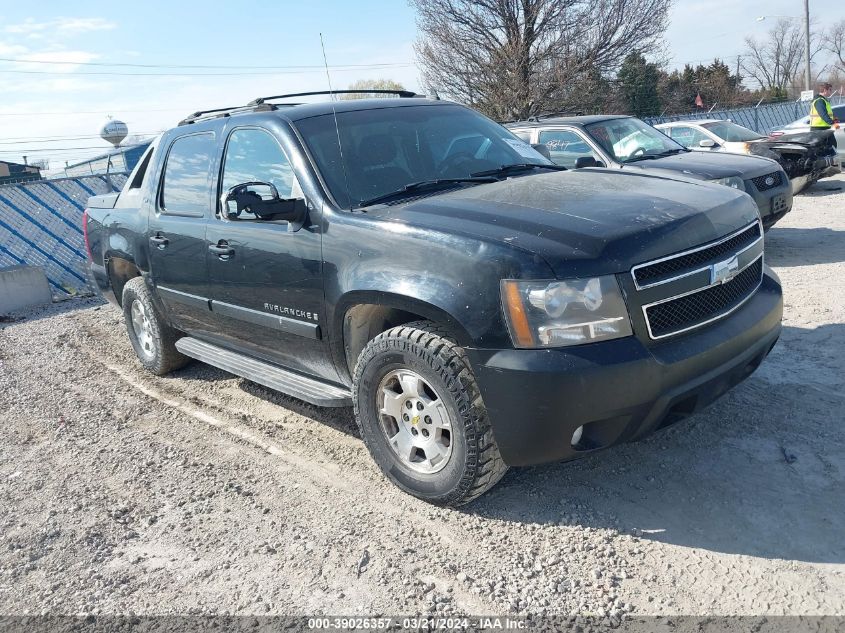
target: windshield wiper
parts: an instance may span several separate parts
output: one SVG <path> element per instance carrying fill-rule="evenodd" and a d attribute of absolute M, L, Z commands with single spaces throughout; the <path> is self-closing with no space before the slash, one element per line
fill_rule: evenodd
<path fill-rule="evenodd" d="M 686 153 L 692 151 L 687 148 L 678 148 L 674 149 L 670 149 L 659 153 L 658 156 L 667 156 L 676 154 L 681 153 Z"/>
<path fill-rule="evenodd" d="M 471 176 L 475 177 L 494 176 L 503 176 L 515 172 L 541 168 L 559 171 L 568 170 L 564 166 L 553 164 L 523 163 L 519 164 L 503 165 L 499 168 L 472 173 Z"/>
<path fill-rule="evenodd" d="M 397 190 L 390 192 L 359 202 L 358 207 L 364 207 L 369 206 L 424 189 L 435 189 L 461 183 L 474 183 L 479 184 L 496 182 L 497 179 L 490 177 L 485 178 L 481 177 L 472 177 L 468 178 L 449 178 L 428 180 L 410 183 Z"/>
<path fill-rule="evenodd" d="M 621 162 L 626 164 L 643 160 L 655 160 L 661 157 L 659 155 L 649 154 L 643 154 L 638 156 L 627 158 Z"/>

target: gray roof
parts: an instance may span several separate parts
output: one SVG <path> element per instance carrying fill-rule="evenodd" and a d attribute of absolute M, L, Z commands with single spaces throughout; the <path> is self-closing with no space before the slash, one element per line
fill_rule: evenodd
<path fill-rule="evenodd" d="M 542 127 L 550 125 L 558 125 L 562 124 L 578 126 L 583 126 L 604 121 L 617 119 L 632 118 L 628 115 L 587 115 L 583 116 L 574 116 L 546 117 L 523 121 L 506 123 L 506 127 L 513 128 L 538 127 Z"/>

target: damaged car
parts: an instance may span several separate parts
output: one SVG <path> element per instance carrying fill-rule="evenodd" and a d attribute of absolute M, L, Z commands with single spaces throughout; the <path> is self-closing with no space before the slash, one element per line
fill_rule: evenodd
<path fill-rule="evenodd" d="M 689 149 L 696 151 L 744 154 L 766 157 L 777 161 L 784 170 L 792 183 L 793 193 L 797 193 L 824 177 L 840 172 L 840 160 L 837 156 L 833 130 L 828 133 L 811 132 L 808 130 L 786 130 L 779 134 L 768 137 L 727 120 L 708 119 L 679 121 L 661 124 L 654 126 Z"/>

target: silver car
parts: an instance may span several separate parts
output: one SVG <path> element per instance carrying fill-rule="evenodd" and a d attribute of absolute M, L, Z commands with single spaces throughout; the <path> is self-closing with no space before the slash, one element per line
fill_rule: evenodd
<path fill-rule="evenodd" d="M 692 152 L 653 127 L 636 118 L 624 115 L 594 115 L 590 116 L 559 117 L 554 116 L 509 123 L 505 127 L 531 145 L 541 146 L 553 162 L 572 169 L 595 168 L 619 169 L 642 172 L 659 177 L 704 180 L 738 189 L 750 195 L 757 205 L 765 229 L 769 228 L 791 210 L 793 202 L 792 186 L 788 176 L 776 160 L 758 156 L 745 156 L 722 153 Z"/>

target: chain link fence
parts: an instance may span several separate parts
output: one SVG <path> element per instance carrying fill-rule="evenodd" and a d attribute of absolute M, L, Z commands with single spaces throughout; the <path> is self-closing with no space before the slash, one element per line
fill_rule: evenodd
<path fill-rule="evenodd" d="M 81 219 L 88 197 L 119 191 L 125 182 L 128 174 L 116 174 L 49 180 L 41 180 L 18 184 L 0 186 L 0 268 L 18 265 L 34 265 L 44 269 L 54 295 L 60 297 L 92 291 L 85 268 L 87 257 L 85 251 Z"/>
<path fill-rule="evenodd" d="M 765 135 L 772 131 L 809 115 L 810 103 L 797 101 L 764 104 L 749 107 L 730 109 L 715 109 L 711 111 L 700 111 L 688 114 L 646 118 L 645 121 L 651 125 L 682 120 L 718 119 L 731 121 Z M 838 105 L 845 104 L 845 97 L 833 97 L 831 101 L 832 105 Z"/>

